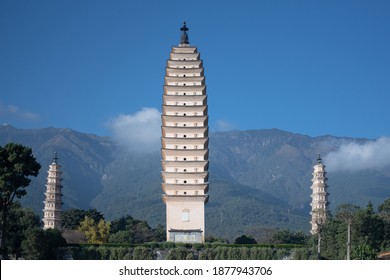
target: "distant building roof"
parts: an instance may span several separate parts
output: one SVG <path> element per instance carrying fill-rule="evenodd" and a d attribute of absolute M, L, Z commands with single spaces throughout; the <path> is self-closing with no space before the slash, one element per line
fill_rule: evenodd
<path fill-rule="evenodd" d="M 390 251 L 386 252 L 382 252 L 378 254 L 378 259 L 389 260 L 390 260 Z"/>

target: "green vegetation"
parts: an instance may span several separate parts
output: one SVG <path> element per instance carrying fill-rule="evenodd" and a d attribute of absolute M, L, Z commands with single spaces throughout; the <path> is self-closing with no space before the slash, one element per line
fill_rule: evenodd
<path fill-rule="evenodd" d="M 9 215 L 9 211 L 15 198 L 20 198 L 28 193 L 24 190 L 31 182 L 30 176 L 37 176 L 41 167 L 33 155 L 31 149 L 22 145 L 13 143 L 9 143 L 2 147 L 0 145 L 0 199 L 1 221 L 1 252 L 6 258 L 8 255 L 6 242 L 6 238 L 8 234 L 7 227 L 7 220 Z"/>
<path fill-rule="evenodd" d="M 84 210 L 78 209 L 72 209 L 74 208 L 63 211 L 62 216 L 62 223 L 63 227 L 68 229 L 75 230 L 80 227 L 81 222 L 86 218 L 84 217 L 89 217 L 93 219 L 95 223 L 97 223 L 104 218 L 103 214 L 98 211 L 95 209 Z"/>
<path fill-rule="evenodd" d="M 56 230 L 42 230 L 39 219 L 31 210 L 22 208 L 17 204 L 13 204 L 10 210 L 9 238 L 8 249 L 16 258 L 21 257 L 28 259 L 55 259 L 62 258 L 102 260 L 150 260 L 154 259 L 181 260 L 267 260 L 293 259 L 302 260 L 317 259 L 317 243 L 316 236 L 308 236 L 301 232 L 295 232 L 288 230 L 278 230 L 273 233 L 268 244 L 258 244 L 252 236 L 242 235 L 235 239 L 235 244 L 228 244 L 226 240 L 214 237 L 208 237 L 206 244 L 187 244 L 168 242 L 161 242 L 165 239 L 163 226 L 152 229 L 146 222 L 134 219 L 130 216 L 125 216 L 110 223 L 102 219 L 97 223 L 90 216 L 85 216 L 79 227 L 80 231 L 84 226 L 88 230 L 84 232 L 88 239 L 88 243 L 67 245 L 60 232 Z M 321 254 L 323 259 L 346 259 L 347 249 L 347 224 L 351 220 L 351 259 L 375 259 L 379 252 L 390 248 L 390 222 L 388 208 L 390 201 L 390 197 L 380 205 L 376 213 L 370 202 L 364 209 L 350 205 L 341 205 L 335 215 L 330 217 L 322 230 Z M 345 219 L 345 213 L 353 209 L 351 218 Z"/>
<path fill-rule="evenodd" d="M 122 194 L 118 201 L 114 196 L 105 201 L 116 200 L 115 207 L 127 207 L 131 204 L 138 212 L 128 211 L 124 208 L 120 211 L 134 214 L 114 219 L 110 222 L 104 218 L 103 214 L 95 209 L 86 210 L 70 209 L 63 212 L 63 231 L 51 230 L 43 230 L 39 217 L 30 209 L 24 208 L 13 201 L 26 195 L 26 187 L 30 184 L 30 176 L 37 176 L 40 166 L 32 155 L 32 150 L 21 145 L 10 143 L 0 149 L 0 196 L 3 256 L 31 259 L 54 259 L 71 257 L 77 259 L 277 259 L 293 258 L 298 259 L 317 259 L 317 236 L 310 237 L 298 230 L 309 226 L 301 212 L 290 211 L 288 204 L 261 190 L 242 185 L 227 176 L 213 175 L 210 180 L 213 186 L 210 190 L 211 197 L 219 197 L 219 200 L 210 200 L 206 217 L 208 231 L 215 235 L 206 237 L 206 244 L 180 244 L 165 242 L 165 228 L 157 223 L 163 215 L 160 194 L 160 186 L 153 183 L 159 175 L 158 171 L 151 176 L 146 169 L 157 170 L 154 155 L 150 155 L 146 161 L 124 177 L 119 175 L 125 170 L 129 170 L 129 165 L 117 161 L 110 166 L 113 175 L 105 178 L 105 183 Z M 333 259 L 375 259 L 379 251 L 390 250 L 390 197 L 375 210 L 371 202 L 364 208 L 351 204 L 341 204 L 323 227 L 321 233 L 321 258 Z M 153 215 L 154 229 L 145 221 L 134 218 Z M 127 189 L 117 189 L 118 185 L 124 186 L 126 181 L 131 181 L 131 192 Z M 77 236 L 67 245 L 63 237 L 70 235 Z M 153 186 L 153 194 L 148 189 L 139 187 L 145 184 Z M 234 244 L 228 244 L 227 238 L 235 240 Z M 226 234 L 227 229 L 237 229 Z M 350 239 L 350 247 L 347 246 L 348 235 Z M 124 170 L 118 170 L 118 165 Z M 130 193 L 132 197 L 125 196 Z"/>
<path fill-rule="evenodd" d="M 7 251 L 9 255 L 16 259 L 23 257 L 26 259 L 56 259 L 60 257 L 58 254 L 58 249 L 67 245 L 65 239 L 61 236 L 61 232 L 57 230 L 43 230 L 39 217 L 35 215 L 31 209 L 21 208 L 19 203 L 13 203 L 9 210 L 9 221 L 7 229 L 8 242 L 7 243 Z"/>
<path fill-rule="evenodd" d="M 144 221 L 134 220 L 130 215 L 112 222 L 110 241 L 119 241 L 119 243 L 107 243 L 100 246 L 92 246 L 82 245 L 64 248 L 71 255 L 78 259 L 158 259 L 181 260 L 197 259 L 206 260 L 217 260 L 296 259 L 300 260 L 317 259 L 317 243 L 316 236 L 309 236 L 300 231 L 296 232 L 288 230 L 275 230 L 270 238 L 270 244 L 258 244 L 254 237 L 243 235 L 236 238 L 234 244 L 230 244 L 224 239 L 213 237 L 206 237 L 206 244 L 185 244 L 166 242 L 157 242 L 165 239 L 162 234 L 160 240 L 154 234 L 160 230 L 151 230 Z M 321 253 L 323 259 L 346 259 L 347 249 L 347 227 L 349 222 L 351 226 L 351 259 L 375 259 L 379 252 L 390 248 L 390 210 L 390 197 L 378 207 L 378 213 L 375 212 L 370 202 L 365 209 L 349 204 L 344 204 L 339 206 L 334 216 L 330 216 L 321 233 L 322 239 Z M 138 240 L 140 244 L 136 245 L 125 240 Z M 142 236 L 148 238 L 136 239 L 140 231 Z"/>
<path fill-rule="evenodd" d="M 79 231 L 81 232 L 85 235 L 88 241 L 88 243 L 99 244 L 107 243 L 109 237 L 110 229 L 110 223 L 105 221 L 104 219 L 99 220 L 99 222 L 97 222 L 92 218 L 88 216 L 85 216 L 84 220 L 80 222 Z"/>
<path fill-rule="evenodd" d="M 376 254 L 383 250 L 390 250 L 390 223 L 384 210 L 389 205 L 390 198 L 383 202 L 378 208 L 378 213 L 375 212 L 371 202 L 364 208 L 348 204 L 341 205 L 337 210 L 335 216 L 330 218 L 324 226 L 322 234 L 322 256 L 331 259 L 347 259 L 348 224 L 350 224 L 351 230 L 351 259 L 370 259 L 375 258 Z"/>
<path fill-rule="evenodd" d="M 103 215 L 95 209 L 84 210 L 74 209 L 69 209 L 63 212 L 63 228 L 72 231 L 67 235 L 76 236 L 77 232 L 81 233 L 85 236 L 88 243 L 97 244 L 107 243 L 124 244 L 142 244 L 148 242 L 160 242 L 165 240 L 165 229 L 162 225 L 158 225 L 155 229 L 151 228 L 146 221 L 138 220 L 129 215 L 122 217 L 111 222 L 106 221 Z"/>
<path fill-rule="evenodd" d="M 70 246 L 61 248 L 63 256 L 71 256 L 75 259 L 86 260 L 149 260 L 153 259 L 176 260 L 263 260 L 282 259 L 288 257 L 292 251 L 299 247 L 295 245 L 286 246 L 262 245 L 258 246 L 254 245 L 214 244 L 186 244 L 163 242 L 165 243 L 146 243 L 141 245 L 121 244 L 107 244 L 96 246 L 84 244 Z"/>
<path fill-rule="evenodd" d="M 250 236 L 243 235 L 235 239 L 234 244 L 257 244 L 257 241 L 251 236 Z"/>
<path fill-rule="evenodd" d="M 140 244 L 148 242 L 160 242 L 166 240 L 164 227 L 162 225 L 158 225 L 156 229 L 152 229 L 147 223 L 148 222 L 135 219 L 129 215 L 115 220 L 111 224 L 111 229 L 109 241 L 111 243 L 123 243 Z"/>
<path fill-rule="evenodd" d="M 258 243 L 269 243 L 272 233 L 277 229 L 308 232 L 311 172 L 315 158 L 313 151 L 321 150 L 324 155 L 346 142 L 366 143 L 365 139 L 339 138 L 330 136 L 322 137 L 310 137 L 273 129 L 266 130 L 220 132 L 210 133 L 210 178 L 209 201 L 205 209 L 207 233 L 233 242 L 235 238 L 244 234 L 253 236 Z M 10 126 L 0 126 L 0 145 L 5 145 L 11 137 L 13 141 L 33 148 L 35 156 L 45 169 L 37 178 L 33 177 L 26 196 L 22 197 L 20 201 L 23 207 L 32 208 L 35 213 L 41 213 L 47 173 L 46 169 L 52 158 L 54 149 L 59 151 L 60 163 L 63 167 L 64 189 L 64 208 L 88 209 L 90 206 L 99 210 L 107 220 L 112 221 L 130 213 L 134 219 L 145 220 L 153 228 L 165 222 L 165 209 L 161 199 L 161 156 L 159 152 L 138 155 L 129 153 L 119 147 L 111 138 L 82 133 L 68 129 L 47 128 L 43 129 L 17 129 Z M 344 203 L 351 203 L 364 207 L 370 200 L 376 208 L 385 198 L 390 196 L 390 169 L 385 169 L 378 172 L 370 169 L 358 172 L 332 172 L 328 182 L 331 187 L 332 207 Z"/>

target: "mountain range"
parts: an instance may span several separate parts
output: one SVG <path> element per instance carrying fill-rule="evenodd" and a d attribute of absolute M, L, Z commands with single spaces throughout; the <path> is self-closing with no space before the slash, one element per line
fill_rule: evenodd
<path fill-rule="evenodd" d="M 363 145 L 373 140 L 328 136 L 313 137 L 274 129 L 219 132 L 210 133 L 209 202 L 206 206 L 206 234 L 231 239 L 243 234 L 249 234 L 260 237 L 270 230 L 277 228 L 285 228 L 309 232 L 310 190 L 313 167 L 316 163 L 317 154 L 325 155 L 337 150 L 347 143 L 357 143 Z M 159 152 L 139 153 L 130 152 L 120 145 L 112 138 L 83 133 L 68 129 L 54 128 L 32 129 L 19 129 L 3 124 L 0 128 L 0 146 L 10 142 L 18 143 L 31 147 L 36 158 L 42 166 L 39 176 L 33 179 L 31 184 L 27 189 L 28 194 L 21 199 L 22 204 L 41 214 L 42 210 L 48 165 L 52 162 L 54 151 L 58 154 L 63 173 L 63 193 L 64 209 L 71 208 L 89 209 L 94 208 L 103 213 L 107 220 L 111 220 L 127 215 L 147 221 L 150 225 L 165 224 L 165 207 L 161 198 L 161 157 Z M 370 201 L 376 206 L 390 196 L 390 167 L 384 167 L 379 169 L 347 170 L 333 170 L 327 174 L 330 195 L 331 209 L 342 203 L 352 203 L 363 207 Z"/>

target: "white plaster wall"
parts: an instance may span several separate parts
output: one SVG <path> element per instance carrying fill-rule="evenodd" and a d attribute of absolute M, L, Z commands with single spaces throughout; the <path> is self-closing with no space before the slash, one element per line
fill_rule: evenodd
<path fill-rule="evenodd" d="M 204 231 L 204 202 L 195 202 L 185 201 L 183 202 L 169 202 L 167 205 L 167 230 L 172 229 L 182 229 L 187 230 L 196 229 L 200 229 Z M 182 214 L 183 210 L 189 210 L 189 222 L 182 222 Z"/>

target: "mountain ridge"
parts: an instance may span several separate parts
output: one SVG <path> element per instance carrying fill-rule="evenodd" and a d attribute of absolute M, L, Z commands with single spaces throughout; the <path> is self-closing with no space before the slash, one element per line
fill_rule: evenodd
<path fill-rule="evenodd" d="M 208 233 L 231 239 L 256 228 L 285 228 L 308 231 L 309 225 L 311 172 L 319 151 L 324 155 L 339 148 L 344 143 L 352 142 L 365 143 L 368 139 L 359 138 L 324 136 L 311 137 L 278 129 L 265 129 L 245 131 L 215 132 L 210 133 L 210 199 L 206 207 L 206 229 Z M 13 141 L 30 147 L 42 166 L 38 178 L 34 178 L 27 190 L 28 194 L 21 200 L 24 206 L 33 208 L 37 213 L 42 210 L 47 171 L 55 150 L 59 155 L 59 162 L 63 167 L 64 189 L 64 208 L 96 208 L 111 220 L 128 214 L 140 219 L 146 220 L 153 226 L 165 223 L 165 206 L 161 199 L 161 157 L 159 152 L 136 154 L 123 150 L 112 138 L 83 133 L 70 129 L 53 128 L 33 129 L 21 129 L 2 125 L 0 129 L 0 145 Z M 369 201 L 377 205 L 390 195 L 390 169 L 379 172 L 368 170 L 360 172 L 328 172 L 331 208 L 343 202 L 348 202 L 363 206 Z"/>

